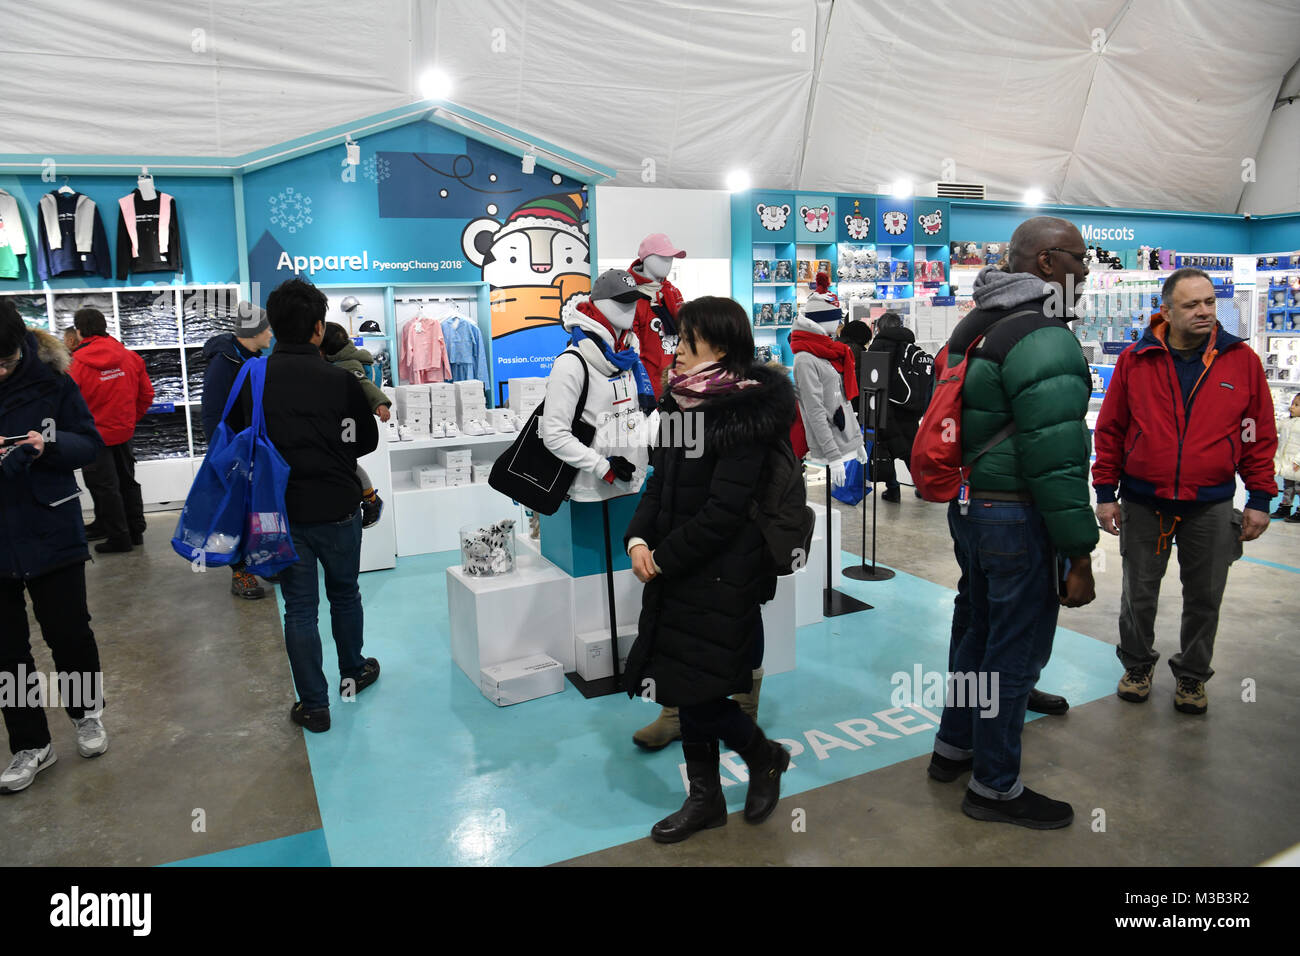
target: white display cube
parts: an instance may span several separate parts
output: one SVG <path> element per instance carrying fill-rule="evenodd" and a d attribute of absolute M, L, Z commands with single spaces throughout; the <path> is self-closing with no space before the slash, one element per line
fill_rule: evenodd
<path fill-rule="evenodd" d="M 806 573 L 806 569 L 793 575 L 778 577 L 776 594 L 773 599 L 762 606 L 762 615 L 764 627 L 764 650 L 763 669 L 769 675 L 794 671 L 796 664 L 795 648 L 797 580 L 798 573 Z"/>

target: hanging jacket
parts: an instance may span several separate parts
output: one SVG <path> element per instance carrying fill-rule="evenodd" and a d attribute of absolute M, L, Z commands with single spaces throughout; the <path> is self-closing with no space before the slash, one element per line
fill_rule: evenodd
<path fill-rule="evenodd" d="M 418 315 L 406 323 L 401 330 L 399 340 L 399 374 L 408 383 L 424 383 L 441 382 L 451 378 L 451 370 L 446 347 L 440 324 L 435 320 Z"/>
<path fill-rule="evenodd" d="M 133 437 L 136 425 L 153 402 L 154 390 L 141 357 L 110 336 L 96 335 L 88 338 L 74 351 L 69 372 L 80 388 L 105 444 L 109 446 L 121 445 Z"/>
<path fill-rule="evenodd" d="M 22 358 L 17 368 L 0 382 L 0 435 L 13 436 L 35 431 L 52 436 L 41 455 L 26 462 L 16 474 L 0 469 L 0 577 L 25 580 L 89 559 L 75 470 L 93 462 L 104 443 L 77 385 L 66 373 L 70 360 L 64 344 L 47 332 L 29 329 L 22 348 Z M 28 455 L 18 448 L 9 454 Z"/>
<path fill-rule="evenodd" d="M 138 188 L 119 200 L 119 216 L 116 249 L 118 279 L 126 279 L 129 273 L 183 272 L 178 214 L 174 197 L 157 191 L 152 200 L 145 200 Z"/>
<path fill-rule="evenodd" d="M 578 348 L 569 347 L 556 358 L 546 382 L 545 407 L 540 427 L 542 442 L 556 457 L 578 469 L 568 496 L 575 501 L 597 501 L 638 492 L 645 478 L 652 424 L 640 408 L 634 371 L 620 371 L 606 359 L 594 341 L 586 341 Z M 580 310 L 590 297 L 581 294 L 566 305 L 562 325 L 568 332 L 577 326 L 593 339 L 598 338 L 612 348 L 616 346 L 608 330 Z M 587 364 L 588 392 L 581 419 L 597 429 L 591 447 L 584 445 L 572 434 L 572 424 L 583 383 L 582 361 Z M 605 481 L 610 455 L 626 458 L 637 469 L 630 483 Z M 634 335 L 626 333 L 633 349 L 636 345 Z"/>
<path fill-rule="evenodd" d="M 27 254 L 28 249 L 22 218 L 16 200 L 6 191 L 0 189 L 0 279 L 11 279 L 20 277 L 18 257 Z"/>
<path fill-rule="evenodd" d="M 485 341 L 477 324 L 454 312 L 441 320 L 441 329 L 446 348 L 453 381 L 480 380 L 491 388 Z"/>
<path fill-rule="evenodd" d="M 58 277 L 93 275 L 110 278 L 112 274 L 110 251 L 97 205 L 84 194 L 53 191 L 43 196 L 38 205 L 38 244 L 37 267 L 38 277 L 43 281 Z"/>
<path fill-rule="evenodd" d="M 1202 369 L 1186 403 L 1167 341 L 1169 322 L 1156 313 L 1141 339 L 1119 355 L 1095 429 L 1096 459 L 1092 473 L 1099 503 L 1114 502 L 1118 485 L 1121 496 L 1131 500 L 1210 503 L 1233 498 L 1236 488 L 1236 476 L 1239 472 L 1250 495 L 1249 508 L 1266 511 L 1276 492 L 1273 461 L 1278 441 L 1273 405 L 1264 369 L 1256 353 L 1242 339 L 1225 331 L 1217 321 L 1206 342 L 1201 361 Z"/>
<path fill-rule="evenodd" d="M 699 704 L 751 689 L 753 642 L 762 602 L 771 599 L 776 587 L 761 529 L 749 516 L 748 505 L 760 488 L 769 447 L 787 440 L 796 405 L 792 387 L 782 371 L 756 365 L 743 375 L 759 385 L 722 393 L 687 411 L 703 423 L 698 453 L 681 443 L 655 448 L 652 458 L 654 469 L 626 531 L 624 546 L 632 538 L 643 538 L 663 572 L 645 585 L 636 641 L 629 655 L 624 687 L 631 694 L 642 693 L 644 679 L 654 680 L 656 702 L 668 706 Z M 659 406 L 664 413 L 679 412 L 675 397 L 668 393 Z"/>
<path fill-rule="evenodd" d="M 1278 478 L 1293 481 L 1300 481 L 1300 418 L 1290 417 L 1282 421 L 1278 426 L 1278 447 L 1274 460 L 1274 468 Z"/>
<path fill-rule="evenodd" d="M 1044 279 L 1027 273 L 1011 274 L 989 267 L 981 271 L 974 288 L 976 307 L 956 326 L 949 340 L 949 361 L 956 364 L 977 335 L 987 333 L 969 361 L 962 393 L 963 406 L 961 435 L 964 459 L 969 462 L 1003 427 L 1014 422 L 1018 431 L 989 450 L 972 465 L 970 489 L 991 492 L 1028 492 L 1045 522 L 1049 537 L 1058 551 L 1070 557 L 1091 554 L 1100 537 L 1087 482 L 1091 443 L 1085 421 L 1091 390 L 1091 374 L 1079 343 L 1063 317 L 1056 315 L 1058 303 L 1047 295 Z M 1032 314 L 1012 318 L 1016 313 L 1026 311 Z"/>
<path fill-rule="evenodd" d="M 201 350 L 205 364 L 202 395 L 201 418 L 205 439 L 210 441 L 220 422 L 220 417 L 240 368 L 248 360 L 261 354 L 244 348 L 233 333 L 221 333 L 207 340 Z"/>

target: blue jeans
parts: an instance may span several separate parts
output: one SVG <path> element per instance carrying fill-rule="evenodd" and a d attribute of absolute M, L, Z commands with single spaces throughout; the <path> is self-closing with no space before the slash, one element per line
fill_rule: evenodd
<path fill-rule="evenodd" d="M 950 695 L 936 738 L 935 753 L 953 759 L 974 758 L 970 790 L 989 799 L 1016 799 L 1024 789 L 1020 777 L 1021 736 L 1029 693 L 1050 657 L 1059 608 L 1056 574 L 1056 555 L 1040 513 L 1030 503 L 972 500 L 966 517 L 953 502 L 948 515 L 955 553 L 962 572 L 955 601 L 948 670 L 958 675 L 977 675 L 975 687 L 990 693 Z M 957 685 L 963 692 L 973 685 Z"/>
<path fill-rule="evenodd" d="M 358 585 L 361 544 L 361 513 L 359 509 L 353 516 L 341 522 L 291 524 L 292 542 L 300 560 L 280 573 L 280 587 L 285 606 L 284 629 L 286 646 L 295 685 L 304 708 L 308 710 L 327 708 L 329 703 L 328 687 L 322 667 L 322 646 L 318 625 L 319 593 L 317 564 L 323 565 L 326 595 L 329 601 L 332 633 L 336 647 L 341 678 L 356 677 L 362 672 L 365 660 L 362 654 L 364 624 L 362 603 Z"/>

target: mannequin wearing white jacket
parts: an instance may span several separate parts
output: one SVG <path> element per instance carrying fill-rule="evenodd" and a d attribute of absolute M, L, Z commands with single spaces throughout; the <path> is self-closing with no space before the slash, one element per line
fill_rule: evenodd
<path fill-rule="evenodd" d="M 807 460 L 812 464 L 830 466 L 832 485 L 841 487 L 845 481 L 845 465 L 855 458 L 864 464 L 867 459 L 861 431 L 855 411 L 844 393 L 843 377 L 829 359 L 800 348 L 792 335 L 794 354 L 794 381 L 808 446 Z M 837 302 L 833 308 L 823 307 L 823 301 L 814 292 L 803 314 L 794 321 L 794 335 L 831 338 L 831 331 L 842 318 Z M 856 373 L 850 362 L 850 375 Z"/>
<path fill-rule="evenodd" d="M 634 371 L 618 369 L 604 354 L 596 340 L 615 350 L 636 348 L 636 337 L 630 331 L 635 314 L 637 293 L 633 291 L 629 303 L 613 298 L 590 299 L 579 295 L 566 304 L 560 322 L 567 332 L 579 327 L 588 338 L 557 356 L 547 381 L 544 413 L 539 427 L 544 445 L 559 459 L 579 470 L 568 494 L 573 501 L 598 501 L 639 492 L 645 478 L 652 423 L 641 409 Z M 573 436 L 572 423 L 582 389 L 584 370 L 578 359 L 586 365 L 588 392 L 581 419 L 597 429 L 590 447 Z M 596 316 L 603 318 L 619 333 L 618 340 Z M 625 478 L 617 474 L 618 468 L 626 471 L 629 464 L 632 473 Z"/>

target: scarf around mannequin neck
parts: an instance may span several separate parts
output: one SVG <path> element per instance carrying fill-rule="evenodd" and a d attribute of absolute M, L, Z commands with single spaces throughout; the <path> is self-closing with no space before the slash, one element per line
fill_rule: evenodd
<path fill-rule="evenodd" d="M 646 413 L 653 411 L 657 403 L 649 377 L 636 350 L 629 346 L 616 352 L 601 336 L 586 332 L 579 326 L 572 327 L 570 345 L 582 352 L 582 343 L 586 341 L 598 347 L 606 360 L 620 372 L 632 371 L 636 383 L 639 407 Z M 593 308 L 589 312 L 579 307 L 579 311 L 613 332 L 611 324 Z M 615 341 L 619 341 L 619 336 L 614 334 Z"/>
<path fill-rule="evenodd" d="M 852 351 L 847 344 L 832 339 L 826 335 L 795 329 L 790 336 L 790 346 L 794 353 L 807 352 L 830 363 L 842 377 L 845 398 L 851 402 L 858 394 L 858 388 L 855 365 Z"/>
<path fill-rule="evenodd" d="M 669 374 L 669 389 L 680 407 L 684 409 L 692 408 L 723 395 L 760 384 L 752 379 L 743 379 L 737 374 L 726 369 L 718 362 L 700 364 L 692 369 L 681 371 L 674 368 Z"/>

